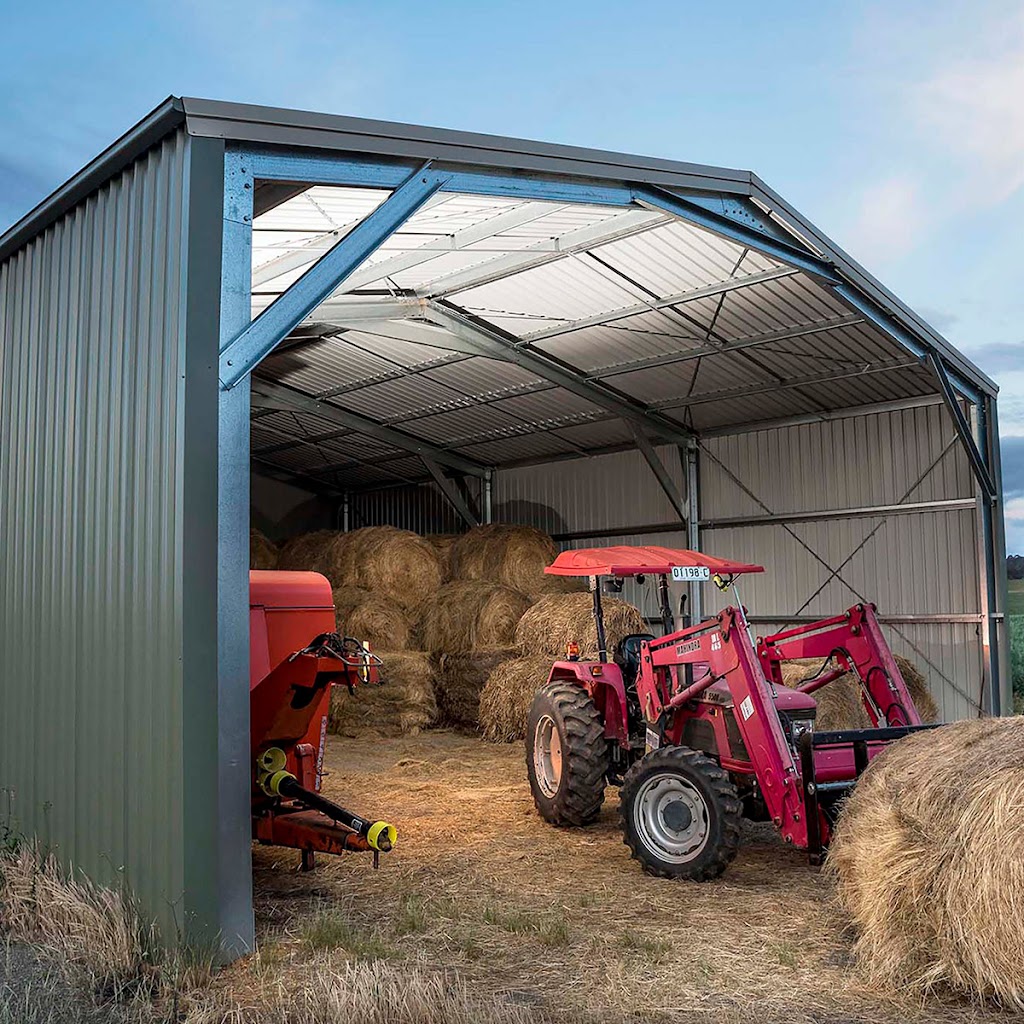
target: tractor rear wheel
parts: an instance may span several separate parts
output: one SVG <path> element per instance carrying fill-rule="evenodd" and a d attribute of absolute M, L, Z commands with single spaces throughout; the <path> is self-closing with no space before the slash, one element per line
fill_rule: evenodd
<path fill-rule="evenodd" d="M 536 807 L 544 819 L 557 826 L 583 826 L 591 823 L 598 817 L 604 798 L 606 775 L 610 766 L 610 757 L 601 716 L 589 694 L 577 684 L 565 680 L 548 683 L 536 693 L 528 717 L 526 735 L 526 760 L 528 776 Z"/>
<path fill-rule="evenodd" d="M 734 785 L 721 767 L 703 754 L 684 746 L 668 746 L 652 751 L 634 764 L 626 775 L 620 797 L 621 826 L 626 845 L 648 874 L 666 878 L 682 878 L 703 881 L 718 877 L 735 857 L 739 844 L 742 806 Z"/>

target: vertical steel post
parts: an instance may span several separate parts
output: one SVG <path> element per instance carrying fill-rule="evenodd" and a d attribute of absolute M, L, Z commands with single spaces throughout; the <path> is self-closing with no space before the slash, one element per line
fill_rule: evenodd
<path fill-rule="evenodd" d="M 488 469 L 485 474 L 483 481 L 483 520 L 484 524 L 491 524 L 493 520 L 492 497 L 493 471 Z"/>
<path fill-rule="evenodd" d="M 687 496 L 689 517 L 687 523 L 687 543 L 689 548 L 696 551 L 700 550 L 699 521 L 700 513 L 698 447 L 696 439 L 691 439 L 687 444 L 685 453 Z M 690 594 L 689 599 L 690 617 L 692 622 L 700 622 L 703 617 L 701 583 L 692 583 L 689 588 Z"/>
<path fill-rule="evenodd" d="M 346 491 L 343 496 L 342 507 L 342 531 L 348 533 L 351 529 L 351 497 L 350 493 Z"/>

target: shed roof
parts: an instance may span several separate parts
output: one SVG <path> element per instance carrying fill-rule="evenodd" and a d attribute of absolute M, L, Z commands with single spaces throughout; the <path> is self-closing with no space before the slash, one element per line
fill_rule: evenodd
<path fill-rule="evenodd" d="M 482 468 L 577 455 L 800 415 L 823 415 L 859 405 L 921 398 L 938 390 L 930 370 L 906 346 L 843 302 L 813 275 L 661 210 L 446 192 L 436 196 L 393 235 L 256 370 L 252 454 L 265 469 L 330 489 L 424 478 L 421 446 L 450 455 L 449 466 Z M 621 182 L 749 199 L 824 259 L 860 294 L 886 312 L 922 349 L 936 351 L 961 378 L 985 394 L 995 395 L 996 384 L 751 172 L 471 133 L 198 99 L 169 99 L 0 239 L 2 261 L 171 130 L 242 143 L 494 169 L 591 182 Z M 388 197 L 387 189 L 300 184 L 286 189 L 258 185 L 253 234 L 253 313 L 263 309 L 351 227 Z"/>

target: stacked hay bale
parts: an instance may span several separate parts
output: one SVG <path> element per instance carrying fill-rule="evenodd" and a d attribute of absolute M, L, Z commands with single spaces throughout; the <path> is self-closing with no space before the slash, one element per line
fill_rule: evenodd
<path fill-rule="evenodd" d="M 816 727 L 820 731 L 873 728 L 863 704 L 860 683 L 855 675 L 846 673 L 812 693 L 818 705 Z M 924 677 L 915 665 L 897 654 L 895 660 L 923 722 L 932 723 L 938 721 L 938 708 L 927 687 Z M 781 664 L 784 685 L 791 688 L 818 674 L 824 665 L 821 659 L 798 659 Z"/>
<path fill-rule="evenodd" d="M 439 559 L 443 581 L 447 582 L 452 579 L 451 562 L 451 552 L 455 543 L 459 538 L 459 534 L 427 534 L 423 538 L 435 551 Z"/>
<path fill-rule="evenodd" d="M 257 528 L 250 527 L 250 568 L 257 570 L 272 570 L 278 568 L 279 552 L 277 546 L 272 542 Z"/>
<path fill-rule="evenodd" d="M 859 930 L 855 948 L 861 967 L 873 983 L 907 994 L 957 994 L 1019 1010 L 1024 1009 L 1024 930 L 1019 926 L 1024 909 L 1024 763 L 1024 717 L 967 721 L 912 735 L 896 743 L 871 763 L 844 807 L 826 864 L 836 880 L 839 896 Z"/>
<path fill-rule="evenodd" d="M 598 643 L 592 611 L 592 596 L 588 593 L 548 594 L 532 605 L 519 621 L 515 633 L 516 647 L 520 657 L 497 666 L 488 678 L 480 697 L 479 708 L 480 722 L 485 737 L 498 742 L 511 742 L 523 738 L 528 712 L 536 690 L 547 681 L 553 661 L 565 657 L 567 644 L 574 641 L 580 644 L 581 657 L 596 657 Z M 621 638 L 629 634 L 647 632 L 648 626 L 637 608 L 619 599 L 605 597 L 603 605 L 607 649 L 610 653 Z"/>
<path fill-rule="evenodd" d="M 437 723 L 438 710 L 434 686 L 434 669 L 430 656 L 423 651 L 393 651 L 380 653 L 380 684 L 368 684 L 357 686 L 351 695 L 345 687 L 333 687 L 328 728 L 334 734 L 349 735 L 371 732 L 390 737 L 415 734 Z"/>
<path fill-rule="evenodd" d="M 437 694 L 440 722 L 464 731 L 475 732 L 479 730 L 481 717 L 480 708 L 482 692 L 489 678 L 498 667 L 504 665 L 517 657 L 517 650 L 511 647 L 441 653 L 437 657 Z"/>
<path fill-rule="evenodd" d="M 332 530 L 319 530 L 297 536 L 285 543 L 281 549 L 277 567 L 282 570 L 308 571 L 319 572 L 326 575 L 333 546 L 339 534 Z"/>
<path fill-rule="evenodd" d="M 458 538 L 451 547 L 451 575 L 453 579 L 476 580 L 499 583 L 529 595 L 538 595 L 550 592 L 552 578 L 543 572 L 557 555 L 557 548 L 549 535 L 536 528 L 503 524 L 490 524 L 472 529 Z"/>

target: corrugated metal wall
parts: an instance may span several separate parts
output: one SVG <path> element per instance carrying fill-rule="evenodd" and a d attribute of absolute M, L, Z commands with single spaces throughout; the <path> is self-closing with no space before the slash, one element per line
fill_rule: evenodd
<path fill-rule="evenodd" d="M 200 722 L 187 729 L 186 716 L 203 706 L 183 695 L 183 550 L 187 541 L 185 479 L 185 341 L 189 143 L 181 133 L 169 138 L 45 231 L 0 267 L 0 643 L 0 786 L 12 802 L 16 825 L 93 878 L 108 884 L 126 883 L 172 935 L 180 927 L 188 934 L 215 901 L 215 875 L 206 888 L 189 887 L 189 874 L 207 853 L 191 829 L 193 771 L 204 770 Z"/>

